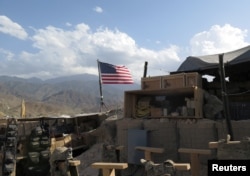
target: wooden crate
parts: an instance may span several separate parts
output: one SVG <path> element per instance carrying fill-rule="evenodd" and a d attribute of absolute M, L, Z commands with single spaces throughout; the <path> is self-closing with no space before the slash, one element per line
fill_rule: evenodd
<path fill-rule="evenodd" d="M 131 91 L 125 91 L 124 96 L 124 117 L 131 118 L 135 118 L 136 116 L 135 117 L 136 113 L 137 99 L 137 98 L 135 94 Z"/>
<path fill-rule="evenodd" d="M 188 87 L 194 87 L 196 86 L 202 88 L 202 80 L 201 75 L 196 72 L 191 72 L 193 73 L 186 73 L 185 76 L 185 86 Z"/>
<path fill-rule="evenodd" d="M 160 76 L 154 76 L 156 77 L 151 77 L 141 78 L 141 89 L 144 90 L 156 90 L 161 88 L 161 84 L 162 80 L 161 82 L 162 77 Z"/>
<path fill-rule="evenodd" d="M 185 87 L 185 74 L 181 74 L 183 73 L 179 74 L 176 74 L 164 76 L 162 78 L 162 88 L 165 89 L 170 89 L 181 88 Z"/>
<path fill-rule="evenodd" d="M 176 108 L 179 106 L 183 106 L 185 103 L 185 98 L 188 98 L 193 99 L 192 108 L 194 111 L 193 115 L 189 115 L 185 117 L 194 118 L 202 118 L 203 116 L 203 91 L 201 88 L 197 87 L 183 87 L 181 88 L 170 89 L 148 90 L 137 90 L 125 91 L 124 113 L 124 117 L 127 118 L 138 118 L 142 117 L 137 115 L 137 109 L 139 100 L 143 99 L 144 98 L 148 98 L 148 101 L 143 102 L 146 107 L 149 103 L 149 100 L 157 96 L 165 96 L 167 100 L 172 101 L 172 100 L 176 102 L 177 103 L 174 108 Z M 154 106 L 150 106 L 149 113 L 150 117 L 163 117 L 163 116 L 163 112 L 161 108 L 157 108 L 153 109 Z M 164 117 L 171 117 L 170 113 L 171 113 L 169 110 L 169 115 L 165 116 Z M 148 116 L 147 114 L 146 117 Z"/>

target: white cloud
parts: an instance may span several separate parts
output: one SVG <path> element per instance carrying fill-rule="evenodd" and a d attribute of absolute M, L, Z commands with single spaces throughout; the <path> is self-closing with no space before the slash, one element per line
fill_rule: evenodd
<path fill-rule="evenodd" d="M 7 17 L 5 16 L 0 16 L 0 32 L 11 35 L 12 36 L 16 37 L 22 40 L 25 40 L 28 36 L 28 35 L 24 29 L 17 23 L 14 22 Z"/>
<path fill-rule="evenodd" d="M 102 13 L 103 11 L 103 9 L 101 7 L 97 6 L 93 9 L 93 10 L 98 13 Z"/>
<path fill-rule="evenodd" d="M 168 74 L 168 72 L 175 71 L 180 65 L 185 58 L 180 58 L 180 52 L 185 50 L 175 45 L 171 45 L 160 50 L 154 50 L 138 46 L 135 40 L 125 33 L 116 29 L 112 30 L 107 28 L 100 28 L 94 31 L 86 24 L 83 23 L 64 29 L 51 26 L 39 29 L 34 29 L 34 35 L 30 37 L 33 46 L 36 50 L 32 53 L 24 51 L 19 54 L 14 54 L 9 51 L 0 49 L 0 54 L 2 56 L 0 68 L 2 74 L 29 77 L 38 77 L 44 79 L 67 75 L 87 73 L 92 74 L 98 74 L 97 64 L 96 60 L 99 59 L 101 61 L 118 65 L 124 65 L 129 68 L 134 79 L 139 82 L 143 74 L 145 61 L 148 61 L 148 75 L 152 76 Z M 227 25 L 221 26 L 215 25 L 208 30 L 194 35 L 190 42 L 190 49 L 193 55 L 210 54 L 214 54 L 225 50 L 229 51 L 248 44 L 245 40 L 248 31 Z"/>
<path fill-rule="evenodd" d="M 240 48 L 245 46 L 249 44 L 249 43 L 245 41 L 245 40 L 247 36 L 247 30 L 243 30 L 232 26 L 230 24 L 226 24 L 223 26 L 215 25 L 211 27 L 208 31 L 204 31 L 197 34 L 193 36 L 193 37 L 190 41 L 192 55 L 204 55 L 220 53 L 226 52 Z"/>
<path fill-rule="evenodd" d="M 41 29 L 34 30 L 35 34 L 30 37 L 34 47 L 38 50 L 36 53 L 22 52 L 21 54 L 17 55 L 10 61 L 6 59 L 4 60 L 5 64 L 11 66 L 13 72 L 8 69 L 1 70 L 1 72 L 11 75 L 21 75 L 27 77 L 36 76 L 44 79 L 58 76 L 87 73 L 98 75 L 96 59 L 100 59 L 98 60 L 118 65 L 126 65 L 131 71 L 131 73 L 136 80 L 140 80 L 144 67 L 144 62 L 148 60 L 149 66 L 149 72 L 151 76 L 158 74 L 162 67 L 167 70 L 172 70 L 172 67 L 176 67 L 180 64 L 180 60 L 178 56 L 178 46 L 173 46 L 157 51 L 139 47 L 133 38 L 122 32 L 117 29 L 113 30 L 106 28 L 100 28 L 94 32 L 90 29 L 88 25 L 81 23 L 68 30 L 65 30 L 51 26 Z"/>

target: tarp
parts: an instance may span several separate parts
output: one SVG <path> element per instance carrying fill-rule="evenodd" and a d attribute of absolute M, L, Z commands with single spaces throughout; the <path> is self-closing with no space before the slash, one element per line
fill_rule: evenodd
<path fill-rule="evenodd" d="M 219 65 L 219 56 L 220 54 L 224 54 L 223 57 L 223 61 L 225 65 L 225 67 L 229 67 L 238 65 L 242 65 L 245 67 L 240 67 L 242 72 L 244 70 L 249 70 L 250 60 L 250 45 L 243 48 L 225 53 L 215 54 L 211 55 L 199 56 L 191 56 L 187 57 L 185 61 L 181 64 L 177 71 L 178 72 L 201 72 L 199 73 L 211 72 L 218 69 Z"/>

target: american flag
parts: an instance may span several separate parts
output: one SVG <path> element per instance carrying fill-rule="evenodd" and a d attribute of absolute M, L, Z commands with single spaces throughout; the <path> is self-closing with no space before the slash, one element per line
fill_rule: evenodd
<path fill-rule="evenodd" d="M 100 62 L 99 63 L 99 67 L 100 71 L 101 79 L 102 84 L 133 84 L 133 80 L 131 75 L 128 69 L 124 66 L 119 66 L 106 63 Z"/>

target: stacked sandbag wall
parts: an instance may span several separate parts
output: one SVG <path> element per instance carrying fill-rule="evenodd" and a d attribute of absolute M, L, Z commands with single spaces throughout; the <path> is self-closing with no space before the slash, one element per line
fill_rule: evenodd
<path fill-rule="evenodd" d="M 127 132 L 128 134 L 128 129 L 137 129 L 139 130 L 143 128 L 143 121 L 140 119 L 135 119 L 126 118 L 119 120 L 116 122 L 117 128 L 117 145 L 121 145 L 125 147 L 124 148 L 120 153 L 120 162 L 127 162 L 128 154 L 127 156 L 128 146 L 127 138 L 128 140 Z"/>
<path fill-rule="evenodd" d="M 117 145 L 120 145 L 124 147 L 120 152 L 119 161 L 122 162 L 128 162 L 128 130 L 131 129 L 142 130 L 143 128 L 143 120 L 141 119 L 136 119 L 126 118 L 122 118 L 124 119 L 117 120 L 116 125 L 117 131 L 117 135 L 116 137 L 117 141 Z M 128 165 L 130 166 L 126 169 L 121 171 L 123 176 L 128 175 L 136 175 L 135 171 L 140 173 L 137 166 L 133 165 Z"/>
<path fill-rule="evenodd" d="M 19 125 L 18 131 L 18 135 L 22 137 L 29 136 L 31 133 L 32 129 L 36 128 L 35 127 L 40 125 L 40 121 L 32 121 L 34 122 L 30 121 L 32 122 L 26 121 L 22 121 L 24 122 L 18 122 L 18 127 Z"/>
<path fill-rule="evenodd" d="M 164 153 L 161 154 L 155 153 L 152 154 L 152 160 L 157 163 L 160 163 L 168 159 L 172 159 L 172 160 L 176 161 L 178 157 L 177 153 L 178 149 L 178 143 L 177 134 L 176 121 L 165 119 L 150 119 L 148 120 L 144 120 L 143 123 L 144 129 L 148 131 L 148 146 L 153 147 L 160 148 L 164 148 Z"/>
<path fill-rule="evenodd" d="M 95 169 L 91 167 L 91 164 L 96 162 L 100 162 L 103 161 L 103 143 L 99 143 L 95 144 L 88 150 L 79 156 L 75 158 L 81 161 L 80 165 L 78 167 L 79 172 L 79 176 L 99 176 L 99 169 Z"/>
<path fill-rule="evenodd" d="M 232 140 L 242 140 L 243 137 L 250 137 L 250 120 L 244 120 L 236 121 L 232 120 L 231 122 L 233 134 L 234 139 Z M 228 129 L 226 124 L 227 124 L 225 120 L 221 121 L 216 122 L 216 127 L 218 131 L 218 139 L 224 139 L 226 138 L 228 133 Z"/>
<path fill-rule="evenodd" d="M 177 123 L 179 143 L 179 148 L 203 149 L 209 149 L 209 145 L 208 147 L 209 142 L 213 141 L 217 141 L 217 131 L 216 126 L 214 121 L 206 119 L 188 119 L 184 120 L 178 120 Z M 205 176 L 207 175 L 207 163 L 208 159 L 214 159 L 216 155 L 215 151 L 211 151 L 211 155 L 199 155 L 199 161 L 201 165 L 200 175 Z M 182 153 L 178 153 L 179 157 L 179 162 L 186 162 L 190 163 L 191 162 L 190 158 L 190 154 Z"/>
<path fill-rule="evenodd" d="M 240 121 L 231 121 L 233 136 L 233 140 L 236 141 L 240 141 L 240 143 L 231 144 L 227 144 L 226 141 L 221 140 L 219 143 L 217 151 L 217 158 L 220 159 L 250 159 L 250 120 L 242 120 Z M 226 121 L 222 121 L 220 122 L 216 122 L 216 127 L 217 125 L 219 139 L 227 139 L 228 130 L 226 125 Z"/>

